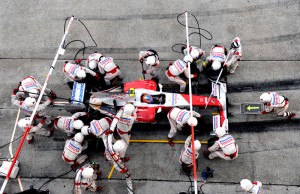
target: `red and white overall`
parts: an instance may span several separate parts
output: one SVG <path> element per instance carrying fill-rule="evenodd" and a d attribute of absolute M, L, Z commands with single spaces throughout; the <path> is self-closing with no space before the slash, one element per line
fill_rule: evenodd
<path fill-rule="evenodd" d="M 225 65 L 226 66 L 228 67 L 228 71 L 231 73 L 234 73 L 235 70 L 238 66 L 238 62 L 236 62 L 242 58 L 242 47 L 240 41 L 241 40 L 237 37 L 232 41 L 235 42 L 240 46 L 237 48 L 233 48 L 231 47 L 229 51 L 229 53 L 231 56 Z"/>
<path fill-rule="evenodd" d="M 185 168 L 191 169 L 193 166 L 193 161 L 192 154 L 193 156 L 191 141 L 191 136 L 190 136 L 186 139 L 185 144 L 185 150 L 182 151 L 180 156 L 179 161 L 182 167 Z M 195 150 L 195 159 L 197 159 L 199 155 L 199 151 Z"/>
<path fill-rule="evenodd" d="M 107 150 L 107 142 L 108 134 L 107 132 L 109 131 L 112 120 L 108 117 L 106 117 L 99 120 L 94 120 L 90 122 L 89 133 L 90 134 L 91 134 L 98 138 L 102 138 L 105 148 L 106 148 L 105 151 L 104 155 L 107 160 L 110 160 L 109 154 Z"/>
<path fill-rule="evenodd" d="M 180 92 L 185 92 L 186 86 L 186 81 L 185 81 L 178 76 L 182 73 L 184 73 L 187 78 L 189 77 L 189 71 L 187 67 L 187 63 L 179 59 L 178 59 L 171 65 L 168 68 L 165 72 L 165 74 L 170 81 L 177 83 L 180 87 Z M 193 78 L 196 76 L 192 74 L 191 73 L 191 78 Z"/>
<path fill-rule="evenodd" d="M 238 146 L 235 142 L 234 138 L 230 135 L 224 135 L 224 136 L 220 138 L 210 147 L 208 149 L 211 153 L 210 152 L 209 158 L 212 159 L 216 157 L 219 157 L 226 160 L 232 160 L 238 157 Z"/>
<path fill-rule="evenodd" d="M 89 164 L 87 164 L 83 166 L 78 170 L 77 171 L 75 179 L 75 194 L 83 194 L 84 192 L 84 190 L 88 190 L 94 192 L 98 191 L 97 190 L 97 186 L 95 181 L 97 178 L 96 172 L 94 172 L 93 176 L 90 178 L 84 178 L 82 175 L 82 171 L 86 168 L 91 167 L 89 168 L 93 168 L 93 165 Z"/>
<path fill-rule="evenodd" d="M 274 92 L 269 92 L 269 93 L 271 96 L 271 100 L 270 102 L 265 104 L 265 110 L 261 113 L 268 113 L 274 111 L 276 108 L 277 110 L 277 115 L 280 116 L 286 117 L 290 116 L 291 112 L 288 112 L 287 110 L 289 106 L 289 101 L 284 97 Z"/>
<path fill-rule="evenodd" d="M 253 184 L 253 186 L 249 192 L 249 193 L 254 194 L 262 194 L 262 183 L 259 181 L 255 181 L 251 183 Z"/>
<path fill-rule="evenodd" d="M 76 132 L 73 126 L 74 121 L 76 121 L 78 117 L 86 115 L 86 112 L 77 112 L 70 117 L 62 116 L 57 117 L 54 121 L 54 125 L 55 129 L 61 130 L 62 131 L 68 134 L 68 136 L 72 136 L 71 135 L 76 133 Z"/>
<path fill-rule="evenodd" d="M 171 127 L 170 131 L 168 135 L 168 139 L 173 139 L 173 138 L 177 132 L 177 128 L 179 130 L 181 130 L 187 122 L 187 120 L 191 117 L 190 112 L 190 111 L 183 109 L 176 108 L 172 108 L 167 115 L 167 117 L 169 121 Z M 194 111 L 193 112 L 193 116 L 198 117 L 202 116 L 198 113 Z"/>
<path fill-rule="evenodd" d="M 77 77 L 77 71 L 81 69 L 82 70 L 83 70 L 87 73 L 91 74 L 92 76 L 96 76 L 97 74 L 93 71 L 85 67 L 83 67 L 77 64 L 67 63 L 63 65 L 63 71 L 66 77 L 72 81 L 77 81 L 81 80 L 81 79 Z"/>
<path fill-rule="evenodd" d="M 105 74 L 104 78 L 106 85 L 111 85 L 111 80 L 118 76 L 119 79 L 122 79 L 123 77 L 120 70 L 116 64 L 114 63 L 113 58 L 109 57 L 103 57 L 99 63 L 98 64 L 99 71 L 101 74 Z"/>
<path fill-rule="evenodd" d="M 65 144 L 64 150 L 62 155 L 62 159 L 69 164 L 75 164 L 76 162 L 77 157 L 80 157 L 81 152 L 87 148 L 87 144 L 83 144 L 76 141 L 72 138 L 72 139 L 67 140 Z"/>

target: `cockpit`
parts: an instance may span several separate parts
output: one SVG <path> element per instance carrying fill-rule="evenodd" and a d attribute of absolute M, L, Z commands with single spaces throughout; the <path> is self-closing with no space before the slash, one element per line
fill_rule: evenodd
<path fill-rule="evenodd" d="M 165 94 L 157 94 L 153 95 L 144 93 L 144 94 L 141 95 L 141 101 L 142 103 L 153 104 L 164 104 L 165 102 Z"/>

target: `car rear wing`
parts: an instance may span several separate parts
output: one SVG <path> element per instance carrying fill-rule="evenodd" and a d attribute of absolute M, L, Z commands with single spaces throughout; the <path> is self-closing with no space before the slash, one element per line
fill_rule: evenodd
<path fill-rule="evenodd" d="M 216 97 L 219 101 L 221 105 L 219 114 L 214 116 L 213 117 L 213 130 L 211 133 L 211 135 L 215 135 L 214 131 L 215 133 L 216 128 L 221 127 L 225 127 L 226 131 L 228 132 L 229 127 L 228 129 L 227 108 L 227 84 L 225 83 L 219 82 L 217 83 L 214 81 L 211 82 L 212 86 L 212 96 Z"/>

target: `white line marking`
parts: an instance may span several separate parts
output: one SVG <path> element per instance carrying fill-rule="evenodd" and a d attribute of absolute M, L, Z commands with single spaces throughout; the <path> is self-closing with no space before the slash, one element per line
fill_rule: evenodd
<path fill-rule="evenodd" d="M 18 181 L 20 188 L 21 191 L 24 191 L 21 180 L 20 176 L 18 176 Z"/>
<path fill-rule="evenodd" d="M 19 108 L 16 119 L 13 131 L 10 142 L 11 142 L 14 140 L 15 133 L 18 120 L 19 120 L 20 110 L 20 108 Z M 9 151 L 11 156 L 11 158 L 13 158 L 12 147 L 12 143 L 10 143 L 9 147 Z"/>

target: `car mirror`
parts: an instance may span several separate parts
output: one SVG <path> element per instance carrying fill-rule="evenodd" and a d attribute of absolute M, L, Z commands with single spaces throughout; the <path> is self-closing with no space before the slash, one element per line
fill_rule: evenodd
<path fill-rule="evenodd" d="M 158 84 L 159 88 L 160 88 L 160 92 L 162 92 L 162 87 L 164 87 L 160 84 Z"/>
<path fill-rule="evenodd" d="M 158 108 L 157 113 L 160 113 L 162 110 L 162 108 Z"/>

